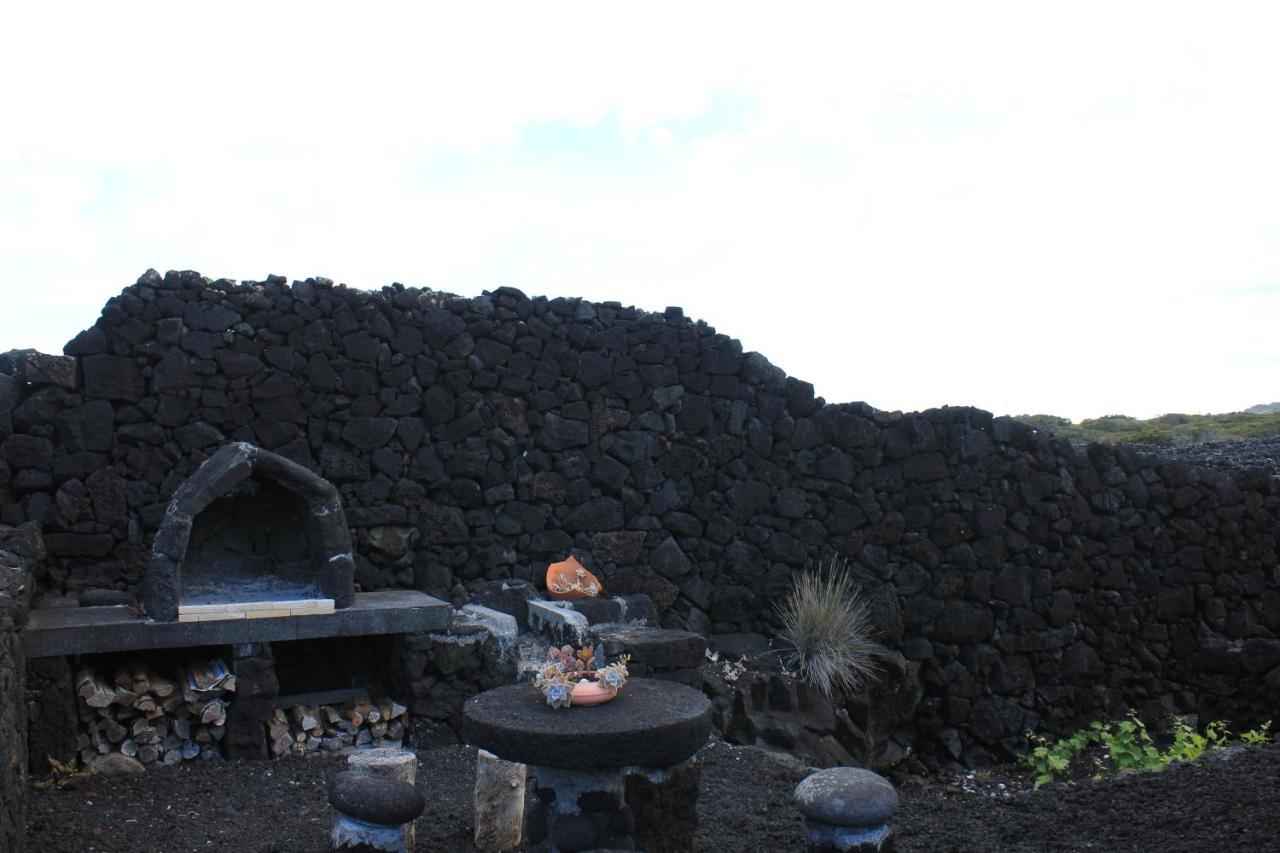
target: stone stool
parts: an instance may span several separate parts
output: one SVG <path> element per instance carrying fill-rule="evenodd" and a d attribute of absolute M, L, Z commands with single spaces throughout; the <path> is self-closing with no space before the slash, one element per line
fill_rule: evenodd
<path fill-rule="evenodd" d="M 797 807 L 806 818 L 809 853 L 817 853 L 890 851 L 893 847 L 889 821 L 897 806 L 897 793 L 889 782 L 878 774 L 862 768 L 836 767 L 815 772 L 799 783 L 794 794 Z"/>
<path fill-rule="evenodd" d="M 412 787 L 416 786 L 417 757 L 413 750 L 394 747 L 383 747 L 371 749 L 363 749 L 355 751 L 348 756 L 348 769 L 355 772 L 375 775 L 396 780 L 407 784 Z M 405 845 L 407 850 L 413 850 L 415 845 L 414 825 L 410 822 L 405 827 Z"/>
<path fill-rule="evenodd" d="M 332 829 L 330 851 L 366 851 L 382 853 L 407 853 L 405 827 L 421 814 L 425 806 L 424 797 L 414 787 L 398 780 L 365 772 L 348 770 L 334 774 L 329 781 L 329 803 L 339 814 Z"/>

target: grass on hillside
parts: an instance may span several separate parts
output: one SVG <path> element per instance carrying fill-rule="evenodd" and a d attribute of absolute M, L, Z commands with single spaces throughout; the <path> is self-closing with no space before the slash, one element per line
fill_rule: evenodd
<path fill-rule="evenodd" d="M 1280 413 L 1255 414 L 1246 412 L 1225 414 L 1203 415 L 1169 414 L 1146 420 L 1142 420 L 1122 415 L 1110 415 L 1093 419 L 1086 419 L 1075 425 L 1069 419 L 1048 415 L 1022 415 L 1015 418 L 1039 430 L 1049 432 L 1077 444 L 1096 443 L 1139 443 L 1182 447 L 1209 442 L 1265 438 L 1280 436 Z"/>

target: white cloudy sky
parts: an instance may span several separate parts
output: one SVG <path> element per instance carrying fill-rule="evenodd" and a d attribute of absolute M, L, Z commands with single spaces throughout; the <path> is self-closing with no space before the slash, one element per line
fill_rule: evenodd
<path fill-rule="evenodd" d="M 469 295 L 508 284 L 530 293 L 619 301 L 655 311 L 678 304 L 838 401 L 863 400 L 890 410 L 970 403 L 999 413 L 1046 412 L 1072 416 L 1228 411 L 1280 399 L 1275 319 L 1280 313 L 1280 105 L 1279 7 L 1217 3 L 688 4 L 426 5 L 423 4 L 24 4 L 6 12 L 0 41 L 0 347 L 54 350 L 95 319 L 103 302 L 147 268 L 199 270 L 210 277 L 323 276 L 370 289 L 395 281 Z"/>

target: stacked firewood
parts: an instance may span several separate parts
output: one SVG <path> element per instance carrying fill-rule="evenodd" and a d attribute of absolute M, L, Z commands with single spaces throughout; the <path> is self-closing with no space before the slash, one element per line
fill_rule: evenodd
<path fill-rule="evenodd" d="M 82 729 L 76 742 L 81 763 L 86 764 L 99 755 L 118 751 L 147 765 L 159 762 L 169 766 L 200 757 L 211 758 L 220 754 L 218 745 L 224 735 L 229 693 L 235 692 L 235 677 L 221 660 L 193 661 L 180 668 L 175 679 L 166 678 L 138 660 L 118 668 L 110 679 L 85 666 L 77 671 L 75 681 Z"/>
<path fill-rule="evenodd" d="M 295 705 L 287 709 L 277 708 L 268 724 L 268 738 L 274 756 L 321 754 L 343 754 L 355 749 L 402 746 L 409 721 L 407 707 L 393 701 L 383 700 L 375 702 L 364 699 L 356 699 L 337 704 Z"/>

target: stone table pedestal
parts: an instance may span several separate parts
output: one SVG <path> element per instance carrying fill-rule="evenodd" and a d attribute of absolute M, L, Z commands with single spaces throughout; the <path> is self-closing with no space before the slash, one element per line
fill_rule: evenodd
<path fill-rule="evenodd" d="M 463 705 L 464 733 L 467 741 L 505 759 L 534 766 L 537 780 L 538 809 L 529 822 L 528 843 L 546 843 L 550 850 L 634 849 L 638 830 L 634 815 L 626 800 L 626 776 L 644 770 L 660 777 L 688 760 L 704 743 L 711 730 L 710 703 L 700 691 L 674 683 L 632 678 L 614 700 L 598 706 L 552 709 L 528 683 L 510 685 L 475 696 Z"/>

